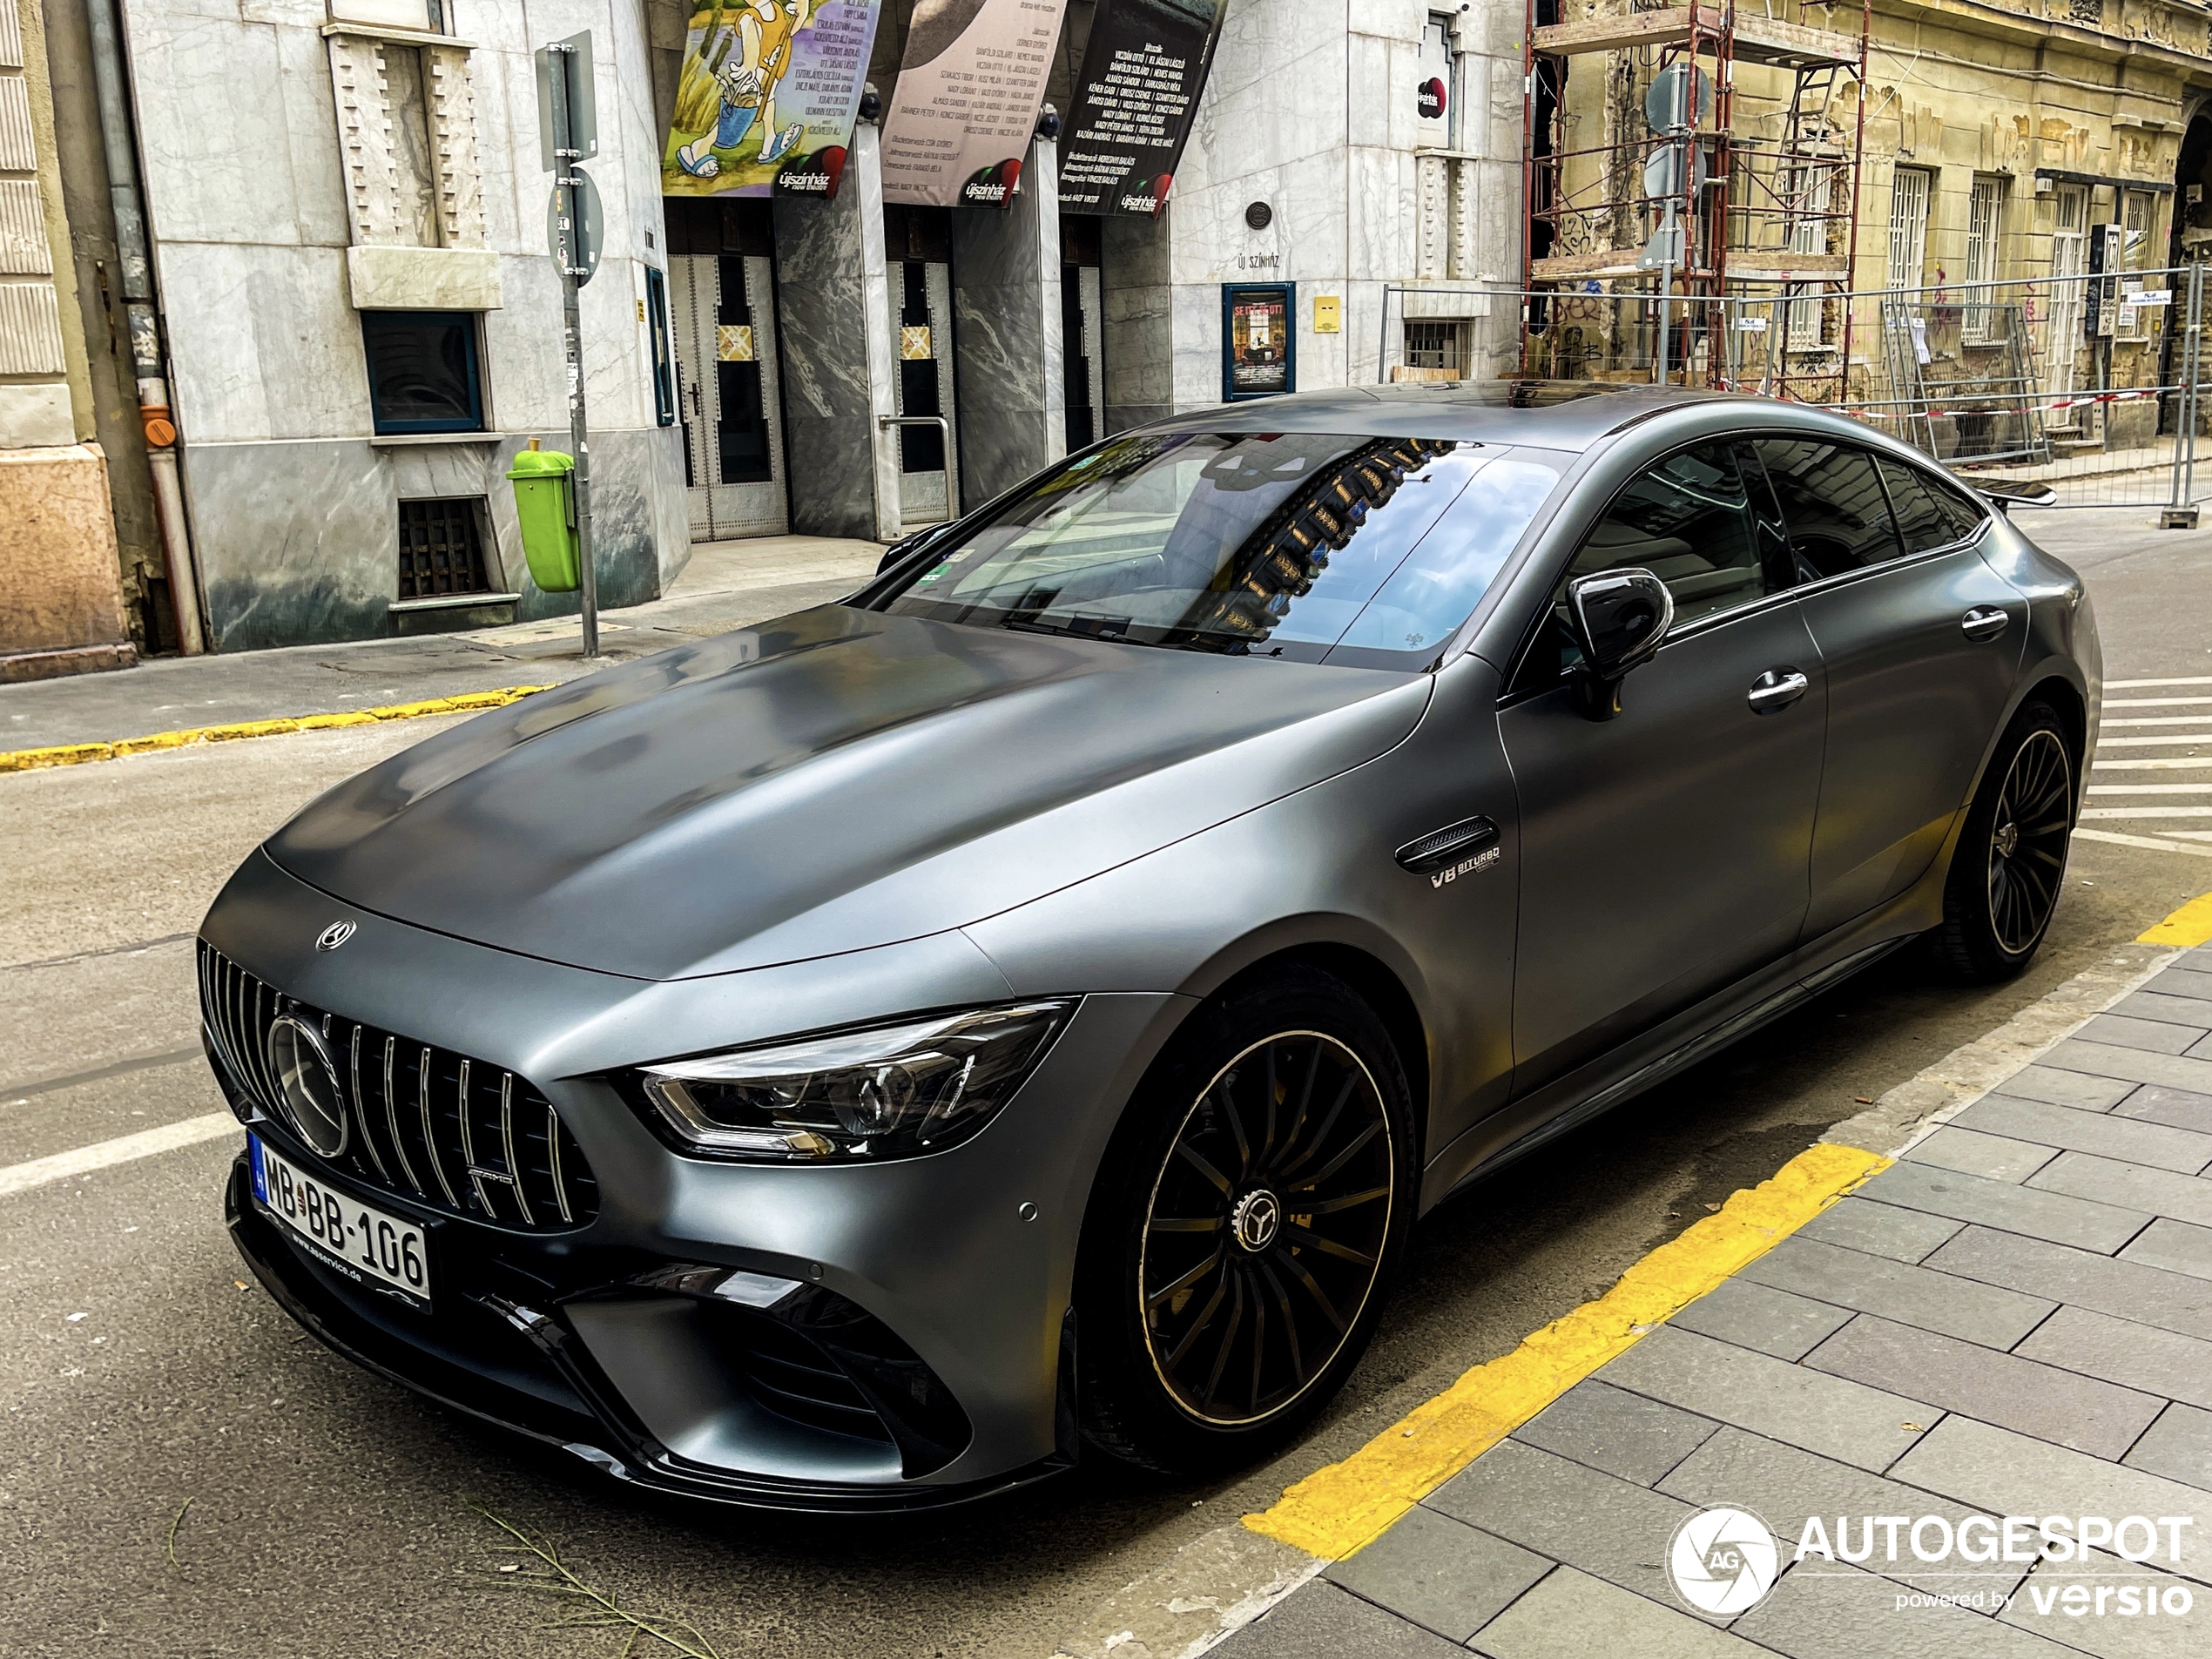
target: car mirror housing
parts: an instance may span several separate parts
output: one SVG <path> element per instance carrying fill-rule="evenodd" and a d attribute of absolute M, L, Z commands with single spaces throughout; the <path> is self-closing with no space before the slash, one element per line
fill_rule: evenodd
<path fill-rule="evenodd" d="M 1626 675 L 1656 653 L 1674 617 L 1673 597 L 1662 580 L 1647 569 L 1626 568 L 1595 573 L 1574 579 L 1568 586 L 1566 598 L 1569 625 L 1583 659 L 1572 674 L 1578 707 L 1588 718 L 1610 719 L 1621 711 L 1619 688 Z"/>

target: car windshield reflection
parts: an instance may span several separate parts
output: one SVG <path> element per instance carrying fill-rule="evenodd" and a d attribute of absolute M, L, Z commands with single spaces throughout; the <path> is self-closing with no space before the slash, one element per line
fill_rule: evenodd
<path fill-rule="evenodd" d="M 1549 453 L 1453 441 L 1345 435 L 1174 432 L 1130 435 L 1074 458 L 941 549 L 938 557 L 881 603 L 887 610 L 946 621 L 1091 637 L 1170 648 L 1372 663 L 1376 654 L 1433 652 L 1470 613 L 1561 472 Z"/>

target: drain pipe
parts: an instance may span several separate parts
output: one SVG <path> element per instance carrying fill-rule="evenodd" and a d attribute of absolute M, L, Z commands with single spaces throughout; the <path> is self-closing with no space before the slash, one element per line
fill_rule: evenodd
<path fill-rule="evenodd" d="M 175 425 L 172 417 L 154 298 L 152 277 L 115 0 L 86 0 L 93 72 L 116 234 L 121 287 L 164 560 L 181 650 L 189 656 L 206 650 L 199 595 L 180 483 Z"/>

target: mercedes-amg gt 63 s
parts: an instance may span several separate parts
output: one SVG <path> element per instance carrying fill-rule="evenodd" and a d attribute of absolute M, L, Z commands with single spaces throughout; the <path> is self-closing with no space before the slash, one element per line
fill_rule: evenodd
<path fill-rule="evenodd" d="M 1001 1492 L 1097 1452 L 1163 1471 L 1224 1467 L 1294 1433 L 1342 1385 L 1377 1324 L 1415 1217 L 1490 1172 L 1908 942 L 1971 980 L 2019 972 L 2050 926 L 2100 710 L 2100 649 L 2080 579 L 1922 455 L 1842 418 L 1750 397 L 1505 385 L 1299 395 L 1171 419 L 1099 442 L 961 519 L 893 549 L 874 581 L 846 598 L 594 674 L 439 734 L 320 796 L 245 861 L 207 914 L 198 947 L 206 1050 L 247 1135 L 227 1187 L 229 1227 L 263 1285 L 318 1339 L 379 1373 L 644 1486 L 745 1504 L 824 1510 L 917 1507 Z"/>

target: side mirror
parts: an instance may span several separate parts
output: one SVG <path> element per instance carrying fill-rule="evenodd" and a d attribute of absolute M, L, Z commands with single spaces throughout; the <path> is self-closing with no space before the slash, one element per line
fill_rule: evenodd
<path fill-rule="evenodd" d="M 1572 673 L 1577 706 L 1588 719 L 1608 720 L 1620 713 L 1619 686 L 1628 673 L 1656 655 L 1674 617 L 1673 597 L 1662 580 L 1648 570 L 1629 568 L 1598 572 L 1570 581 L 1565 596 L 1569 624 L 1584 661 Z"/>
<path fill-rule="evenodd" d="M 880 556 L 876 573 L 879 577 L 884 575 L 931 543 L 951 526 L 948 523 L 930 525 L 889 545 Z"/>

